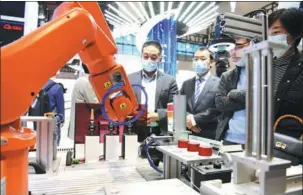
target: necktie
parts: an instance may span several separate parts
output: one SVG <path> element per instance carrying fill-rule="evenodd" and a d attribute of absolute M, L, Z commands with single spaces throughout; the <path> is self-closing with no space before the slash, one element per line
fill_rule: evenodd
<path fill-rule="evenodd" d="M 196 104 L 200 94 L 202 90 L 201 87 L 201 85 L 204 80 L 205 79 L 201 78 L 197 80 L 196 83 L 196 88 L 195 92 L 194 103 Z"/>

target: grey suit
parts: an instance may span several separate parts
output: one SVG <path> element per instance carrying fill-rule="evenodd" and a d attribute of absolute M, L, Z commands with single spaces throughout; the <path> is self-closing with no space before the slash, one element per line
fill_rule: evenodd
<path fill-rule="evenodd" d="M 215 103 L 215 95 L 217 92 L 219 82 L 219 78 L 212 76 L 210 76 L 206 81 L 204 88 L 200 94 L 196 104 L 194 104 L 195 88 L 196 77 L 186 80 L 183 84 L 180 91 L 182 95 L 186 95 L 187 103 L 187 112 L 194 115 L 194 120 L 196 121 L 197 125 L 201 129 L 200 134 L 197 134 L 199 136 L 211 139 L 215 139 L 216 129 L 218 121 L 218 117 L 220 113 L 216 108 Z"/>
<path fill-rule="evenodd" d="M 166 134 L 167 132 L 167 103 L 173 102 L 173 95 L 177 94 L 178 92 L 178 87 L 175 78 L 171 76 L 160 71 L 158 71 L 157 74 L 156 88 L 155 107 L 156 111 L 159 115 L 160 120 L 159 123 L 161 134 Z M 142 71 L 138 71 L 128 75 L 129 81 L 130 79 L 131 84 L 137 84 L 141 85 L 142 83 Z M 137 87 L 133 87 L 136 96 L 139 103 L 141 102 L 141 91 L 142 90 Z"/>
<path fill-rule="evenodd" d="M 237 86 L 239 79 L 240 73 L 240 69 L 242 68 L 237 67 L 235 68 L 222 74 L 215 100 L 217 109 L 222 112 L 222 114 L 219 119 L 219 123 L 216 132 L 216 140 L 220 140 L 224 139 L 225 132 L 229 129 L 229 124 L 228 126 L 229 121 L 232 117 L 234 112 L 240 110 L 245 109 L 245 89 L 241 90 L 237 90 Z"/>

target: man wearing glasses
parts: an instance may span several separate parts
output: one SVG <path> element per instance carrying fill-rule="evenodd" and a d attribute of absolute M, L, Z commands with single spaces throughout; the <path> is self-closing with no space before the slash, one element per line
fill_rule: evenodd
<path fill-rule="evenodd" d="M 158 70 L 158 67 L 161 62 L 161 58 L 162 50 L 161 44 L 155 41 L 148 41 L 143 44 L 141 54 L 141 62 L 142 70 L 131 74 L 128 76 L 131 83 L 134 84 L 139 84 L 145 87 L 145 89 L 148 95 L 148 105 L 147 124 L 150 130 L 147 134 L 143 135 L 138 132 L 138 141 L 143 141 L 148 134 L 153 133 L 157 135 L 163 134 L 164 136 L 167 132 L 167 103 L 173 102 L 173 95 L 178 94 L 178 87 L 175 78 Z M 135 87 L 133 89 L 136 95 L 137 99 L 141 104 L 145 104 L 145 97 L 142 91 L 139 88 Z"/>
<path fill-rule="evenodd" d="M 182 95 L 186 95 L 187 103 L 187 128 L 191 130 L 193 134 L 199 136 L 210 139 L 215 139 L 216 130 L 219 113 L 215 106 L 215 95 L 217 92 L 219 82 L 219 78 L 211 75 L 210 70 L 211 66 L 213 62 L 213 56 L 211 52 L 206 48 L 201 48 L 195 52 L 193 60 L 193 68 L 196 73 L 196 77 L 184 81 L 180 91 Z"/>
<path fill-rule="evenodd" d="M 216 137 L 217 140 L 223 140 L 223 144 L 227 145 L 240 144 L 245 145 L 245 126 L 246 122 L 245 103 L 246 77 L 246 63 L 244 59 L 236 55 L 236 51 L 250 46 L 250 40 L 243 38 L 235 38 L 236 45 L 234 50 L 231 53 L 232 60 L 236 67 L 229 71 L 222 74 L 218 89 L 215 100 L 216 106 L 218 110 L 222 112 L 221 118 L 219 119 L 219 123 L 217 128 Z"/>

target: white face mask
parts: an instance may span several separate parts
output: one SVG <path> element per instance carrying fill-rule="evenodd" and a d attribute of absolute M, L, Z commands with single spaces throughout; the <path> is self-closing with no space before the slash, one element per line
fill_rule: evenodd
<path fill-rule="evenodd" d="M 151 72 L 155 71 L 158 67 L 158 62 L 153 61 L 149 60 L 146 60 L 142 59 L 142 66 L 145 71 L 150 72 Z"/>
<path fill-rule="evenodd" d="M 269 41 L 280 44 L 287 46 L 288 47 L 276 49 L 273 49 L 273 53 L 274 57 L 279 58 L 282 56 L 290 49 L 291 45 L 288 45 L 287 40 L 288 35 L 286 34 L 282 34 L 278 35 L 268 36 L 268 41 Z"/>
<path fill-rule="evenodd" d="M 193 67 L 195 72 L 199 75 L 203 74 L 207 72 L 209 71 L 207 70 L 209 70 L 207 61 L 203 60 L 202 62 L 202 60 L 198 60 L 198 61 L 193 62 Z"/>

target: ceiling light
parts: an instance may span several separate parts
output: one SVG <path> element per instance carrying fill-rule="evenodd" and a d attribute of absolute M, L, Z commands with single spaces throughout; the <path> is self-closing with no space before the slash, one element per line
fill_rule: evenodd
<path fill-rule="evenodd" d="M 191 2 L 191 3 L 183 13 L 179 19 L 178 21 L 182 21 L 184 18 L 189 12 L 195 4 L 197 2 Z"/>
<path fill-rule="evenodd" d="M 107 15 L 106 20 L 114 22 L 121 25 L 126 25 L 126 24 L 115 19 L 111 17 L 108 17 Z"/>
<path fill-rule="evenodd" d="M 140 11 L 144 13 L 143 14 L 147 20 L 148 19 L 149 19 L 148 13 L 146 11 L 143 5 L 143 2 L 138 2 L 140 10 L 142 10 Z"/>
<path fill-rule="evenodd" d="M 188 22 L 190 19 L 191 17 L 192 19 L 192 16 L 206 3 L 204 2 L 200 2 L 198 6 L 184 19 L 184 23 Z"/>
<path fill-rule="evenodd" d="M 118 26 L 121 27 L 124 25 L 120 25 L 122 24 L 116 22 L 109 19 L 107 19 L 108 22 L 116 27 Z"/>
<path fill-rule="evenodd" d="M 200 12 L 197 16 L 190 20 L 187 24 L 189 26 L 192 24 L 198 22 L 196 21 L 202 18 L 200 17 L 206 15 L 203 13 L 207 13 L 209 12 L 208 10 L 213 7 L 216 3 L 217 2 L 212 2 L 214 3 L 211 3 Z M 210 9 L 210 12 L 216 11 L 218 8 L 218 6 L 214 7 L 211 11 Z"/>
<path fill-rule="evenodd" d="M 176 21 L 179 15 L 180 15 L 180 11 L 181 11 L 185 3 L 186 2 L 180 2 L 180 3 L 177 9 L 177 13 L 176 13 L 174 18 L 175 18 Z"/>
<path fill-rule="evenodd" d="M 125 21 L 121 21 L 105 13 L 104 16 L 107 18 L 105 19 L 109 19 L 117 22 L 122 24 L 129 25 L 131 24 L 127 23 L 123 22 Z"/>
<path fill-rule="evenodd" d="M 151 15 L 152 18 L 153 16 L 154 18 L 155 14 L 153 7 L 152 2 L 148 1 L 148 4 Z"/>
<path fill-rule="evenodd" d="M 144 20 L 145 22 L 145 18 L 144 17 L 138 9 L 136 5 L 132 2 L 128 2 L 132 8 L 143 22 Z"/>
<path fill-rule="evenodd" d="M 214 20 L 218 15 L 218 12 L 216 12 L 214 13 L 206 18 L 205 18 L 202 20 L 191 26 L 191 27 L 201 25 L 203 25 L 203 23 L 206 23 L 210 21 L 210 20 Z"/>
<path fill-rule="evenodd" d="M 185 36 L 189 36 L 188 35 L 196 33 L 207 28 L 208 26 L 209 25 L 204 25 L 198 28 L 197 27 L 195 28 L 190 29 L 184 34 L 177 37 L 177 38 L 181 38 Z"/>
<path fill-rule="evenodd" d="M 132 18 L 135 22 L 140 23 L 137 18 L 133 16 L 123 4 L 119 2 L 116 2 L 116 3 L 119 7 L 120 8 L 128 15 Z"/>
<path fill-rule="evenodd" d="M 169 2 L 168 5 L 167 13 L 168 12 L 170 12 L 172 8 L 173 2 Z"/>
<path fill-rule="evenodd" d="M 124 19 L 131 23 L 132 23 L 134 22 L 130 20 L 129 17 L 128 17 L 117 9 L 110 4 L 108 4 L 109 8 L 116 12 L 116 13 Z"/>
<path fill-rule="evenodd" d="M 238 2 L 230 2 L 231 12 L 234 13 L 236 8 L 236 3 Z"/>
<path fill-rule="evenodd" d="M 165 6 L 165 2 L 161 1 L 160 4 L 160 13 L 164 13 Z"/>
<path fill-rule="evenodd" d="M 114 14 L 113 13 L 106 10 L 105 9 L 105 14 L 106 14 L 117 19 L 118 20 L 119 20 L 125 23 L 132 24 L 126 20 L 125 19 L 118 16 Z"/>

